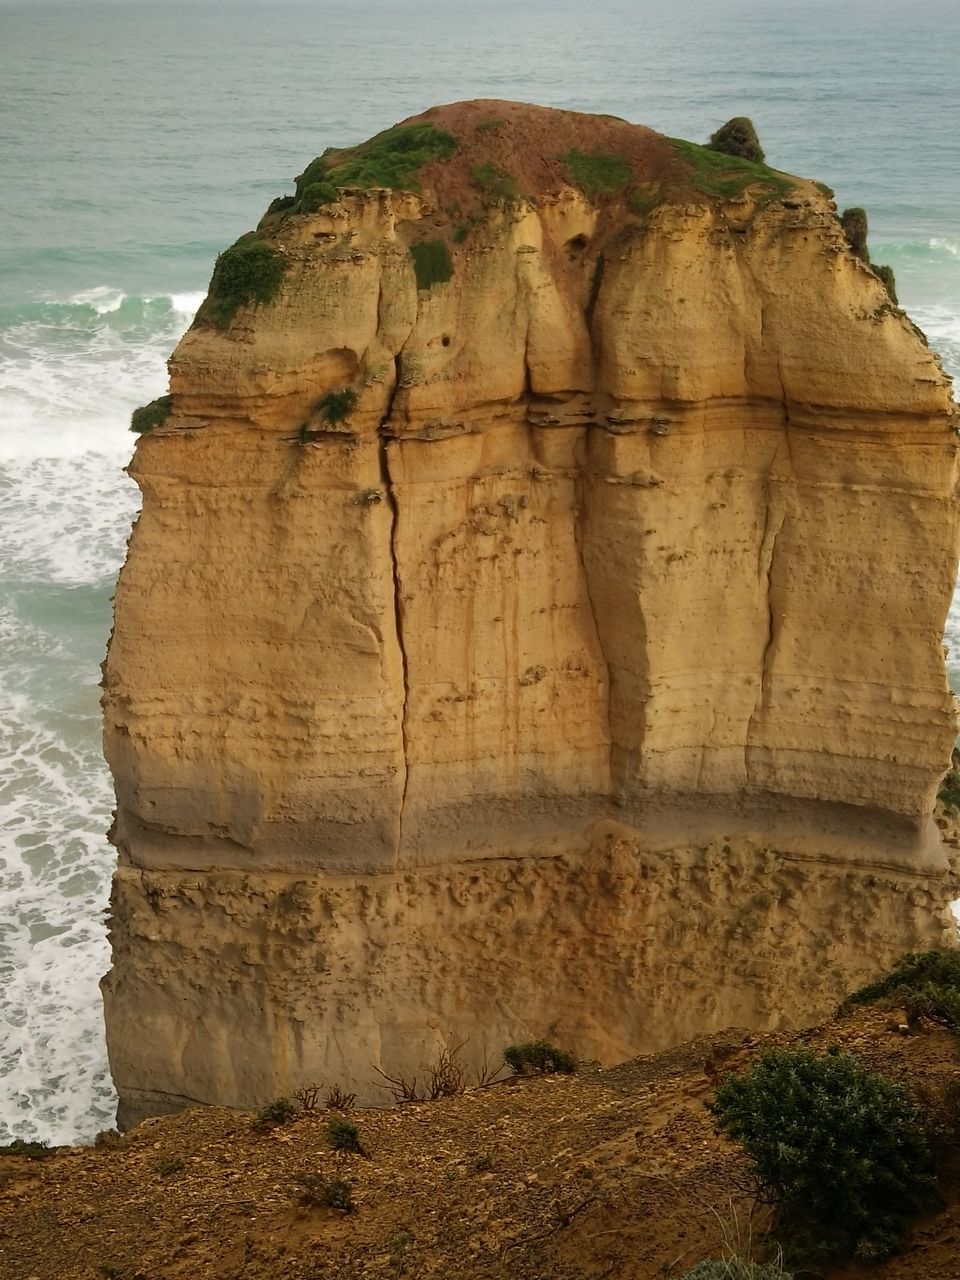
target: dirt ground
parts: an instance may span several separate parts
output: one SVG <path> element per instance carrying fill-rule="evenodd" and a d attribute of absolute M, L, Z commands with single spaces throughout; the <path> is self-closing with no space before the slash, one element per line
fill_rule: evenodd
<path fill-rule="evenodd" d="M 519 1079 L 429 1103 L 354 1113 L 365 1155 L 332 1151 L 326 1132 L 331 1113 L 311 1111 L 268 1133 L 255 1132 L 249 1114 L 207 1108 L 147 1121 L 107 1146 L 60 1149 L 42 1161 L 7 1155 L 0 1162 L 0 1276 L 5 1280 L 274 1280 L 344 1280 L 435 1277 L 439 1280 L 645 1280 L 675 1276 L 751 1232 L 760 1257 L 769 1213 L 756 1205 L 747 1164 L 731 1144 L 717 1137 L 704 1104 L 717 1080 L 773 1043 L 841 1044 L 860 1054 L 867 1063 L 922 1088 L 937 1089 L 960 1074 L 955 1039 L 940 1028 L 907 1035 L 896 1030 L 897 1015 L 868 1008 L 801 1035 L 756 1036 L 732 1031 L 603 1071 L 585 1064 L 576 1075 Z M 901 1253 L 883 1264 L 830 1271 L 830 1280 L 956 1280 L 960 1275 L 960 1194 L 948 1186 L 945 1208 L 920 1223 Z M 356 1208 L 351 1213 L 299 1203 L 298 1178 L 310 1173 L 349 1181 Z"/>

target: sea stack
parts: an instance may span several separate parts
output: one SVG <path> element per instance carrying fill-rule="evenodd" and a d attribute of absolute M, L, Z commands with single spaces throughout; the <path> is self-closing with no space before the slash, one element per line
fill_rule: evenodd
<path fill-rule="evenodd" d="M 123 1122 L 197 1102 L 250 1107 L 318 1081 L 384 1103 L 376 1071 L 412 1077 L 453 1044 L 468 1068 L 535 1037 L 607 1063 L 730 1025 L 766 1029 L 811 1021 L 902 952 L 946 941 L 952 880 L 932 812 L 957 728 L 941 643 L 957 565 L 955 404 L 937 358 L 845 237 L 828 191 L 814 183 L 616 120 L 494 100 L 434 108 L 352 150 L 326 152 L 218 264 L 207 301 L 170 360 L 170 395 L 150 409 L 130 468 L 144 499 L 121 576 L 104 682 L 105 744 L 117 791 L 111 970 L 103 982 L 109 1051 Z"/>

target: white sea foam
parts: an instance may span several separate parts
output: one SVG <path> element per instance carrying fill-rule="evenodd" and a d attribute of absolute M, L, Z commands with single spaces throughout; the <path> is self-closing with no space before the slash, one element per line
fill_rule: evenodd
<path fill-rule="evenodd" d="M 14 1136 L 70 1143 L 110 1124 L 114 1099 L 106 1063 L 98 981 L 110 963 L 103 921 L 114 857 L 105 837 L 114 797 L 101 751 L 97 684 L 109 622 L 109 598 L 138 501 L 136 486 L 122 472 L 134 441 L 128 430 L 130 411 L 166 389 L 165 359 L 203 294 L 145 299 L 99 285 L 64 300 L 34 304 L 0 334 L 0 792 L 0 1143 Z"/>
<path fill-rule="evenodd" d="M 68 638 L 65 644 L 9 607 L 0 610 L 5 672 L 0 689 L 0 826 L 5 834 L 0 846 L 0 1066 L 5 1101 L 0 1111 L 0 1142 L 15 1135 L 62 1142 L 90 1136 L 110 1121 L 113 1090 L 105 1066 L 97 982 L 109 961 L 100 917 L 107 897 L 111 862 L 104 835 L 111 805 L 110 787 L 97 748 L 96 670 L 88 670 Z"/>
<path fill-rule="evenodd" d="M 98 314 L 103 315 L 118 311 L 126 296 L 123 291 L 106 286 L 97 286 L 91 289 L 79 292 L 71 296 L 70 301 L 79 304 L 85 304 L 91 306 Z"/>
<path fill-rule="evenodd" d="M 199 292 L 172 294 L 170 300 L 173 310 L 182 316 L 193 317 L 206 296 L 206 292 Z"/>

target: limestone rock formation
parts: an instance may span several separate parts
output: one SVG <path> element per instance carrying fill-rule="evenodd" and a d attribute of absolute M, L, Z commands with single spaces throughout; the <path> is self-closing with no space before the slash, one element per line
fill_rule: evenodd
<path fill-rule="evenodd" d="M 476 1060 L 515 1039 L 545 1036 L 584 1056 L 610 1061 L 733 1023 L 769 1028 L 825 1013 L 841 992 L 904 950 L 946 938 L 947 866 L 930 814 L 956 729 L 940 643 L 957 561 L 956 455 L 949 379 L 874 273 L 850 251 L 831 202 L 815 184 L 612 119 L 481 100 L 433 110 L 353 151 L 325 153 L 215 274 L 211 296 L 171 359 L 169 416 L 139 441 L 131 469 L 144 499 L 120 581 L 104 684 L 106 753 L 117 784 L 112 970 L 103 983 L 110 1055 L 125 1120 L 192 1100 L 250 1106 L 318 1079 L 376 1098 L 373 1067 L 414 1075 L 452 1037 Z"/>

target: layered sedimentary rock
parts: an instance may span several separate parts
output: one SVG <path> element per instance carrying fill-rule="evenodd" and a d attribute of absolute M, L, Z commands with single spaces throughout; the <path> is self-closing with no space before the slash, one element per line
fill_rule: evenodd
<path fill-rule="evenodd" d="M 374 1098 L 373 1069 L 417 1075 L 445 1041 L 476 1061 L 514 1039 L 544 1036 L 608 1061 L 733 1023 L 766 1028 L 821 1015 L 844 989 L 903 950 L 946 939 L 947 865 L 930 815 L 956 730 L 940 641 L 956 568 L 954 404 L 937 359 L 844 239 L 830 196 L 812 183 L 714 157 L 622 121 L 480 101 L 437 110 L 411 123 L 453 140 L 399 189 L 337 183 L 358 153 L 334 153 L 321 168 L 324 194 L 267 215 L 259 233 L 283 266 L 276 296 L 198 321 L 170 359 L 172 411 L 139 443 L 131 469 L 145 499 L 120 581 L 105 680 L 106 751 L 117 785 L 114 967 L 103 984 L 111 1062 L 125 1119 L 192 1100 L 251 1106 L 316 1079 Z"/>

